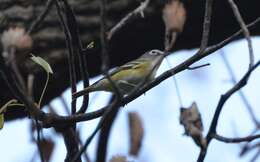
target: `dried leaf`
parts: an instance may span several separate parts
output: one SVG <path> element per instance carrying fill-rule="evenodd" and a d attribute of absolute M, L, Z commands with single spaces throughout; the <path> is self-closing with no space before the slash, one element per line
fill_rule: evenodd
<path fill-rule="evenodd" d="M 49 139 L 45 139 L 41 141 L 40 146 L 42 150 L 43 156 L 46 161 L 49 161 L 53 152 L 54 148 L 54 142 L 51 140 Z"/>
<path fill-rule="evenodd" d="M 184 7 L 184 3 L 179 0 L 172 0 L 165 4 L 165 5 L 162 12 L 162 17 L 164 21 L 165 27 L 165 40 L 164 44 L 165 46 L 165 50 L 168 51 L 172 49 L 176 41 L 178 34 L 182 32 L 186 21 L 186 10 Z"/>
<path fill-rule="evenodd" d="M 0 114 L 0 129 L 2 129 L 4 125 L 4 114 Z"/>
<path fill-rule="evenodd" d="M 129 154 L 134 155 L 132 156 L 137 156 L 141 147 L 142 143 L 142 142 L 144 131 L 142 124 L 142 122 L 140 116 L 135 112 L 131 112 L 129 113 L 128 114 L 129 121 L 130 137 L 130 147 Z"/>
<path fill-rule="evenodd" d="M 182 32 L 186 19 L 186 8 L 185 10 L 184 5 L 181 1 L 177 0 L 173 0 L 168 3 L 166 3 L 163 9 L 163 19 L 165 24 L 166 30 L 177 32 L 179 33 Z"/>
<path fill-rule="evenodd" d="M 4 105 L 0 108 L 0 129 L 2 129 L 4 125 L 4 113 L 8 107 L 9 106 L 14 103 L 17 103 L 17 100 L 15 99 L 13 99 L 9 101 Z"/>
<path fill-rule="evenodd" d="M 206 146 L 206 140 L 203 136 L 202 134 L 203 128 L 202 119 L 201 121 L 201 116 L 196 103 L 192 103 L 191 107 L 187 108 L 181 108 L 180 123 L 184 126 L 185 130 L 185 135 L 190 136 L 191 136 L 195 143 L 199 146 L 203 148 L 207 147 Z"/>
<path fill-rule="evenodd" d="M 20 50 L 31 49 L 33 44 L 31 36 L 27 33 L 26 34 L 25 28 L 21 27 L 10 27 L 8 30 L 4 31 L 1 37 L 1 41 L 4 51 L 7 52 L 10 47 L 14 47 L 18 50 Z M 4 57 L 7 57 L 5 54 Z M 1 19 L 0 21 L 2 21 Z"/>
<path fill-rule="evenodd" d="M 49 73 L 53 74 L 53 71 L 51 67 L 48 62 L 47 62 L 43 59 L 41 57 L 32 55 L 31 60 L 32 58 L 32 62 L 33 61 L 37 64 L 41 66 L 47 73 Z"/>
<path fill-rule="evenodd" d="M 116 155 L 118 156 L 113 156 L 110 160 L 109 162 L 127 162 L 127 158 L 126 157 L 121 155 Z"/>

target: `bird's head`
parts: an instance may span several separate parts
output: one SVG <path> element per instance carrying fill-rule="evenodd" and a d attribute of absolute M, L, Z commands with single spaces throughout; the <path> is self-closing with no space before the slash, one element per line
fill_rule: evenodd
<path fill-rule="evenodd" d="M 165 54 L 165 52 L 155 49 L 148 51 L 141 56 L 142 59 L 153 59 L 151 60 L 157 59 L 162 60 L 164 58 Z"/>
<path fill-rule="evenodd" d="M 148 51 L 141 56 L 140 59 L 149 61 L 150 62 L 152 66 L 160 66 L 160 64 L 165 56 L 165 52 L 155 49 L 153 50 Z"/>

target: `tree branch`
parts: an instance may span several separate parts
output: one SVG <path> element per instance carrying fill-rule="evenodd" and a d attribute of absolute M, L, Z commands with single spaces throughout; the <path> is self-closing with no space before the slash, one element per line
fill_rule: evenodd
<path fill-rule="evenodd" d="M 210 127 L 208 133 L 206 137 L 207 141 L 207 146 L 205 149 L 201 149 L 201 151 L 197 161 L 199 162 L 203 162 L 206 155 L 207 149 L 212 139 L 212 134 L 214 134 L 216 133 L 216 129 L 218 122 L 219 117 L 222 110 L 226 101 L 236 92 L 238 91 L 247 84 L 247 82 L 252 72 L 260 65 L 260 61 L 258 61 L 254 66 L 247 71 L 245 75 L 241 78 L 237 84 L 236 84 L 224 94 L 222 95 L 221 96 L 214 114 Z"/>
<path fill-rule="evenodd" d="M 238 22 L 240 26 L 243 31 L 245 37 L 248 43 L 249 57 L 250 62 L 249 63 L 249 68 L 251 68 L 254 64 L 254 55 L 253 51 L 252 42 L 250 37 L 250 33 L 241 15 L 239 10 L 238 10 L 237 6 L 233 0 L 228 0 L 229 3 Z"/>
<path fill-rule="evenodd" d="M 144 13 L 143 13 L 144 11 L 147 7 L 150 1 L 151 0 L 145 0 L 143 3 L 142 1 L 139 7 L 138 7 L 134 10 L 128 14 L 123 18 L 109 31 L 107 37 L 109 41 L 113 36 L 113 35 L 117 33 L 120 29 L 131 21 L 135 19 L 140 13 L 141 17 L 144 17 Z"/>
<path fill-rule="evenodd" d="M 217 44 L 213 45 L 209 47 L 203 52 L 202 53 L 199 51 L 194 55 L 180 64 L 173 68 L 163 73 L 150 83 L 139 89 L 139 91 L 134 94 L 128 96 L 122 99 L 121 106 L 123 106 L 141 95 L 150 89 L 156 86 L 166 79 L 184 70 L 189 68 L 191 65 L 205 57 L 220 49 L 229 43 L 243 32 L 240 29 L 239 31 L 229 37 L 221 42 Z M 48 121 L 49 122 L 43 123 L 43 126 L 47 128 L 53 126 L 51 125 L 56 125 L 55 123 L 57 123 L 57 125 L 60 125 L 67 123 L 75 122 L 79 122 L 91 120 L 99 117 L 103 115 L 105 111 L 109 106 L 106 106 L 96 111 L 84 114 L 80 114 L 69 116 L 51 116 Z M 248 27 L 252 27 L 257 24 L 260 20 L 260 18 L 257 18 L 257 19 L 248 25 Z"/>
<path fill-rule="evenodd" d="M 226 137 L 216 134 L 212 134 L 211 137 L 217 139 L 215 140 L 221 141 L 227 143 L 235 143 L 246 142 L 250 142 L 256 139 L 259 139 L 260 138 L 260 134 L 258 135 L 254 135 L 245 137 L 237 138 L 230 138 Z"/>

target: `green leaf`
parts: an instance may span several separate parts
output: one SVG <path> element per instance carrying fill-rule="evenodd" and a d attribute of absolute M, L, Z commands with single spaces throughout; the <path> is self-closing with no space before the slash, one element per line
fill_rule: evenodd
<path fill-rule="evenodd" d="M 87 46 L 87 50 L 88 49 L 94 48 L 94 41 L 90 42 Z"/>
<path fill-rule="evenodd" d="M 4 114 L 0 114 L 0 129 L 2 129 L 4 125 Z"/>
<path fill-rule="evenodd" d="M 39 65 L 48 73 L 54 74 L 53 73 L 53 71 L 51 67 L 48 62 L 47 62 L 43 59 L 41 57 L 32 55 L 31 60 L 32 58 L 32 61 Z"/>

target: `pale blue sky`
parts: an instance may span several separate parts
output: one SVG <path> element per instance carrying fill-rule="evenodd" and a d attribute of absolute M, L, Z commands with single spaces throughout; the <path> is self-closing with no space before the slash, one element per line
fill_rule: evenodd
<path fill-rule="evenodd" d="M 108 155 L 109 159 L 112 155 L 127 155 L 128 149 L 128 127 L 127 113 L 131 111 L 137 111 L 142 118 L 144 126 L 145 134 L 142 149 L 139 156 L 135 161 L 140 162 L 195 162 L 198 156 L 199 149 L 189 137 L 183 136 L 184 129 L 179 123 L 179 103 L 177 99 L 174 83 L 171 77 L 158 86 L 149 91 L 134 101 L 126 105 L 120 112 L 112 130 L 111 138 Z M 220 55 L 216 53 L 199 62 L 197 65 L 206 63 L 210 63 L 210 66 L 191 71 L 185 71 L 180 73 L 176 76 L 184 106 L 189 107 L 193 101 L 196 101 L 201 112 L 202 118 L 204 125 L 204 134 L 206 134 L 218 101 L 221 94 L 225 93 L 227 89 L 232 86 L 229 75 L 222 62 Z M 10 122 L 5 124 L 4 128 L 0 133 L 0 143 L 1 161 L 8 162 L 26 162 L 30 160 L 36 149 L 35 145 L 31 143 L 29 132 L 29 119 L 23 119 Z M 231 137 L 248 135 L 254 128 L 246 109 L 236 93 L 226 104 L 219 120 L 218 131 L 221 135 Z M 240 147 L 238 144 L 225 144 L 214 140 L 211 144 L 205 160 L 205 162 L 217 162 L 221 161 L 230 162 L 247 162 L 253 154 L 249 154 L 242 158 L 239 157 Z M 242 40 L 233 43 L 223 49 L 231 64 L 237 78 L 240 78 L 246 71 L 248 67 L 248 53 L 246 41 Z M 259 103 L 259 94 L 257 89 L 260 89 L 260 76 L 259 78 L 260 70 L 258 69 L 253 74 L 247 86 L 243 89 L 249 101 L 255 109 L 255 114 L 260 114 Z M 65 154 L 65 147 L 59 135 L 54 135 L 54 139 L 57 144 L 52 161 L 55 162 L 64 160 Z M 173 67 L 195 53 L 195 50 L 187 50 L 174 53 L 168 58 Z M 102 92 L 91 94 L 91 98 L 95 98 L 90 107 L 91 111 L 104 105 L 107 101 L 109 93 Z M 82 139 L 86 139 L 98 120 L 94 120 L 79 124 Z M 260 38 L 253 38 L 253 44 L 256 61 L 260 59 Z M 95 155 L 95 144 L 98 140 L 95 138 L 87 150 L 92 160 Z M 59 100 L 52 101 L 52 105 L 62 113 L 62 108 Z M 169 69 L 168 64 L 164 61 L 158 73 L 161 73 L 167 69 Z M 43 131 L 46 137 L 50 136 L 54 131 L 51 129 Z M 69 92 L 68 90 L 63 94 L 69 100 Z M 92 82 L 98 78 L 95 78 L 90 81 Z M 260 162 L 260 157 L 257 161 Z"/>

